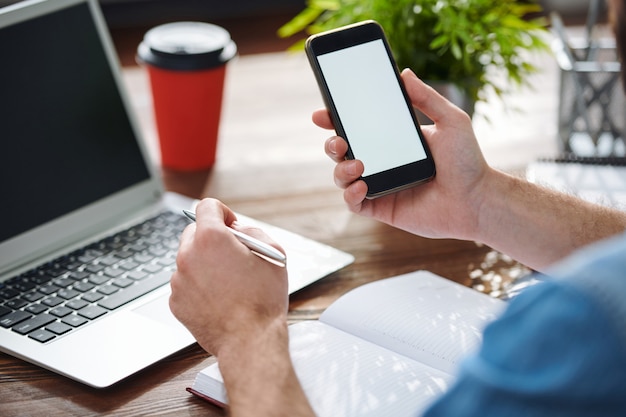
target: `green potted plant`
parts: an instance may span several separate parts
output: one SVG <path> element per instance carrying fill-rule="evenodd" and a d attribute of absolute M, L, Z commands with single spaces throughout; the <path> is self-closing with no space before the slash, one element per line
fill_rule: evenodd
<path fill-rule="evenodd" d="M 544 20 L 540 18 L 526 18 L 532 13 L 538 13 L 542 8 L 531 0 L 307 0 L 307 7 L 278 30 L 280 37 L 289 37 L 304 31 L 311 34 L 368 19 L 374 19 L 383 25 L 399 68 L 410 68 L 424 80 L 440 90 L 443 84 L 454 87 L 461 93 L 461 98 L 454 101 L 471 114 L 477 101 L 485 100 L 491 92 L 501 97 L 516 87 L 527 84 L 527 77 L 538 69 L 528 61 L 528 52 L 545 51 L 549 49 L 546 41 Z M 303 40 L 295 44 L 292 48 L 302 48 Z"/>

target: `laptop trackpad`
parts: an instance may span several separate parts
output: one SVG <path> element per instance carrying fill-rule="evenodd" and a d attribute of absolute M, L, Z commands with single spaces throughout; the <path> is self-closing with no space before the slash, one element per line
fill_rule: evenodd
<path fill-rule="evenodd" d="M 171 312 L 169 305 L 169 291 L 165 294 L 160 296 L 154 300 L 132 310 L 135 313 L 163 324 L 176 328 L 184 328 L 184 327 Z"/>

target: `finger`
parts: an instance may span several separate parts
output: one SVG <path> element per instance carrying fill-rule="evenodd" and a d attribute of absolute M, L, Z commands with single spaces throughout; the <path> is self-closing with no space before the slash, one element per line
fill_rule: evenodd
<path fill-rule="evenodd" d="M 265 231 L 260 228 L 252 226 L 246 225 L 242 225 L 235 221 L 231 226 L 232 228 L 241 232 L 257 239 L 272 246 L 280 251 L 285 255 L 285 251 L 280 244 L 271 238 Z"/>
<path fill-rule="evenodd" d="M 179 239 L 179 246 L 178 253 L 185 253 L 192 243 L 196 228 L 196 223 L 194 222 L 185 227 Z"/>
<path fill-rule="evenodd" d="M 346 188 L 359 179 L 362 175 L 364 171 L 364 167 L 363 163 L 359 160 L 346 160 L 339 163 L 335 166 L 334 175 L 335 184 L 342 189 Z"/>
<path fill-rule="evenodd" d="M 401 74 L 408 94 L 411 100 L 413 106 L 422 112 L 436 124 L 440 123 L 443 120 L 450 114 L 460 110 L 431 87 L 426 84 L 422 81 L 409 69 L 404 69 Z"/>
<path fill-rule="evenodd" d="M 236 221 L 236 216 L 230 209 L 219 200 L 206 198 L 200 201 L 196 207 L 196 233 L 193 243 L 197 250 L 204 251 L 213 251 L 217 248 L 226 252 L 235 248 L 242 250 L 236 239 L 228 229 L 231 224 Z"/>
<path fill-rule="evenodd" d="M 326 153 L 332 160 L 336 162 L 340 162 L 344 160 L 347 152 L 348 148 L 347 142 L 342 138 L 338 136 L 333 136 L 326 140 L 324 148 Z"/>
<path fill-rule="evenodd" d="M 325 129 L 334 129 L 334 126 L 332 122 L 329 114 L 326 109 L 320 109 L 313 112 L 312 116 L 312 120 L 316 125 Z"/>
<path fill-rule="evenodd" d="M 215 199 L 207 198 L 200 201 L 196 207 L 196 222 L 199 227 L 217 227 L 225 225 L 228 226 L 232 224 L 236 219 L 236 215 L 224 204 L 220 201 Z"/>
<path fill-rule="evenodd" d="M 353 183 L 345 189 L 344 194 L 344 200 L 349 210 L 353 212 L 358 213 L 361 209 L 366 197 L 367 191 L 367 185 L 364 181 L 360 180 Z"/>

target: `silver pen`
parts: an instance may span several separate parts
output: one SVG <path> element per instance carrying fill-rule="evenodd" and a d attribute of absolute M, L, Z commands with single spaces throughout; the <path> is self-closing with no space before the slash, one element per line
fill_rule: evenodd
<path fill-rule="evenodd" d="M 281 252 L 272 246 L 253 237 L 236 230 L 232 228 L 228 227 L 228 230 L 242 243 L 246 246 L 254 253 L 265 259 L 270 259 L 284 266 L 286 265 L 286 256 Z M 183 213 L 190 219 L 195 222 L 196 220 L 196 214 L 188 210 L 183 210 Z"/>

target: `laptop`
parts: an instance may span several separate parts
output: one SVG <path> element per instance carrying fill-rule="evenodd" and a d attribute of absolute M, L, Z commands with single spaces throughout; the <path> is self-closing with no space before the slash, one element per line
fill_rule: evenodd
<path fill-rule="evenodd" d="M 2 92 L 0 96 L 0 222 L 0 350 L 93 387 L 107 387 L 194 343 L 193 337 L 168 310 L 169 279 L 174 268 L 178 237 L 187 223 L 181 209 L 193 209 L 196 201 L 180 195 L 165 192 L 148 156 L 122 86 L 119 65 L 96 0 L 30 0 L 0 9 L 0 39 Z M 279 228 L 242 216 L 241 222 L 250 222 L 262 227 L 286 248 L 290 276 L 289 291 L 293 292 L 353 262 L 351 255 Z"/>
<path fill-rule="evenodd" d="M 579 157 L 572 158 L 542 159 L 529 164 L 526 171 L 526 176 L 529 181 L 573 195 L 590 202 L 626 211 L 626 159 L 617 157 Z"/>

